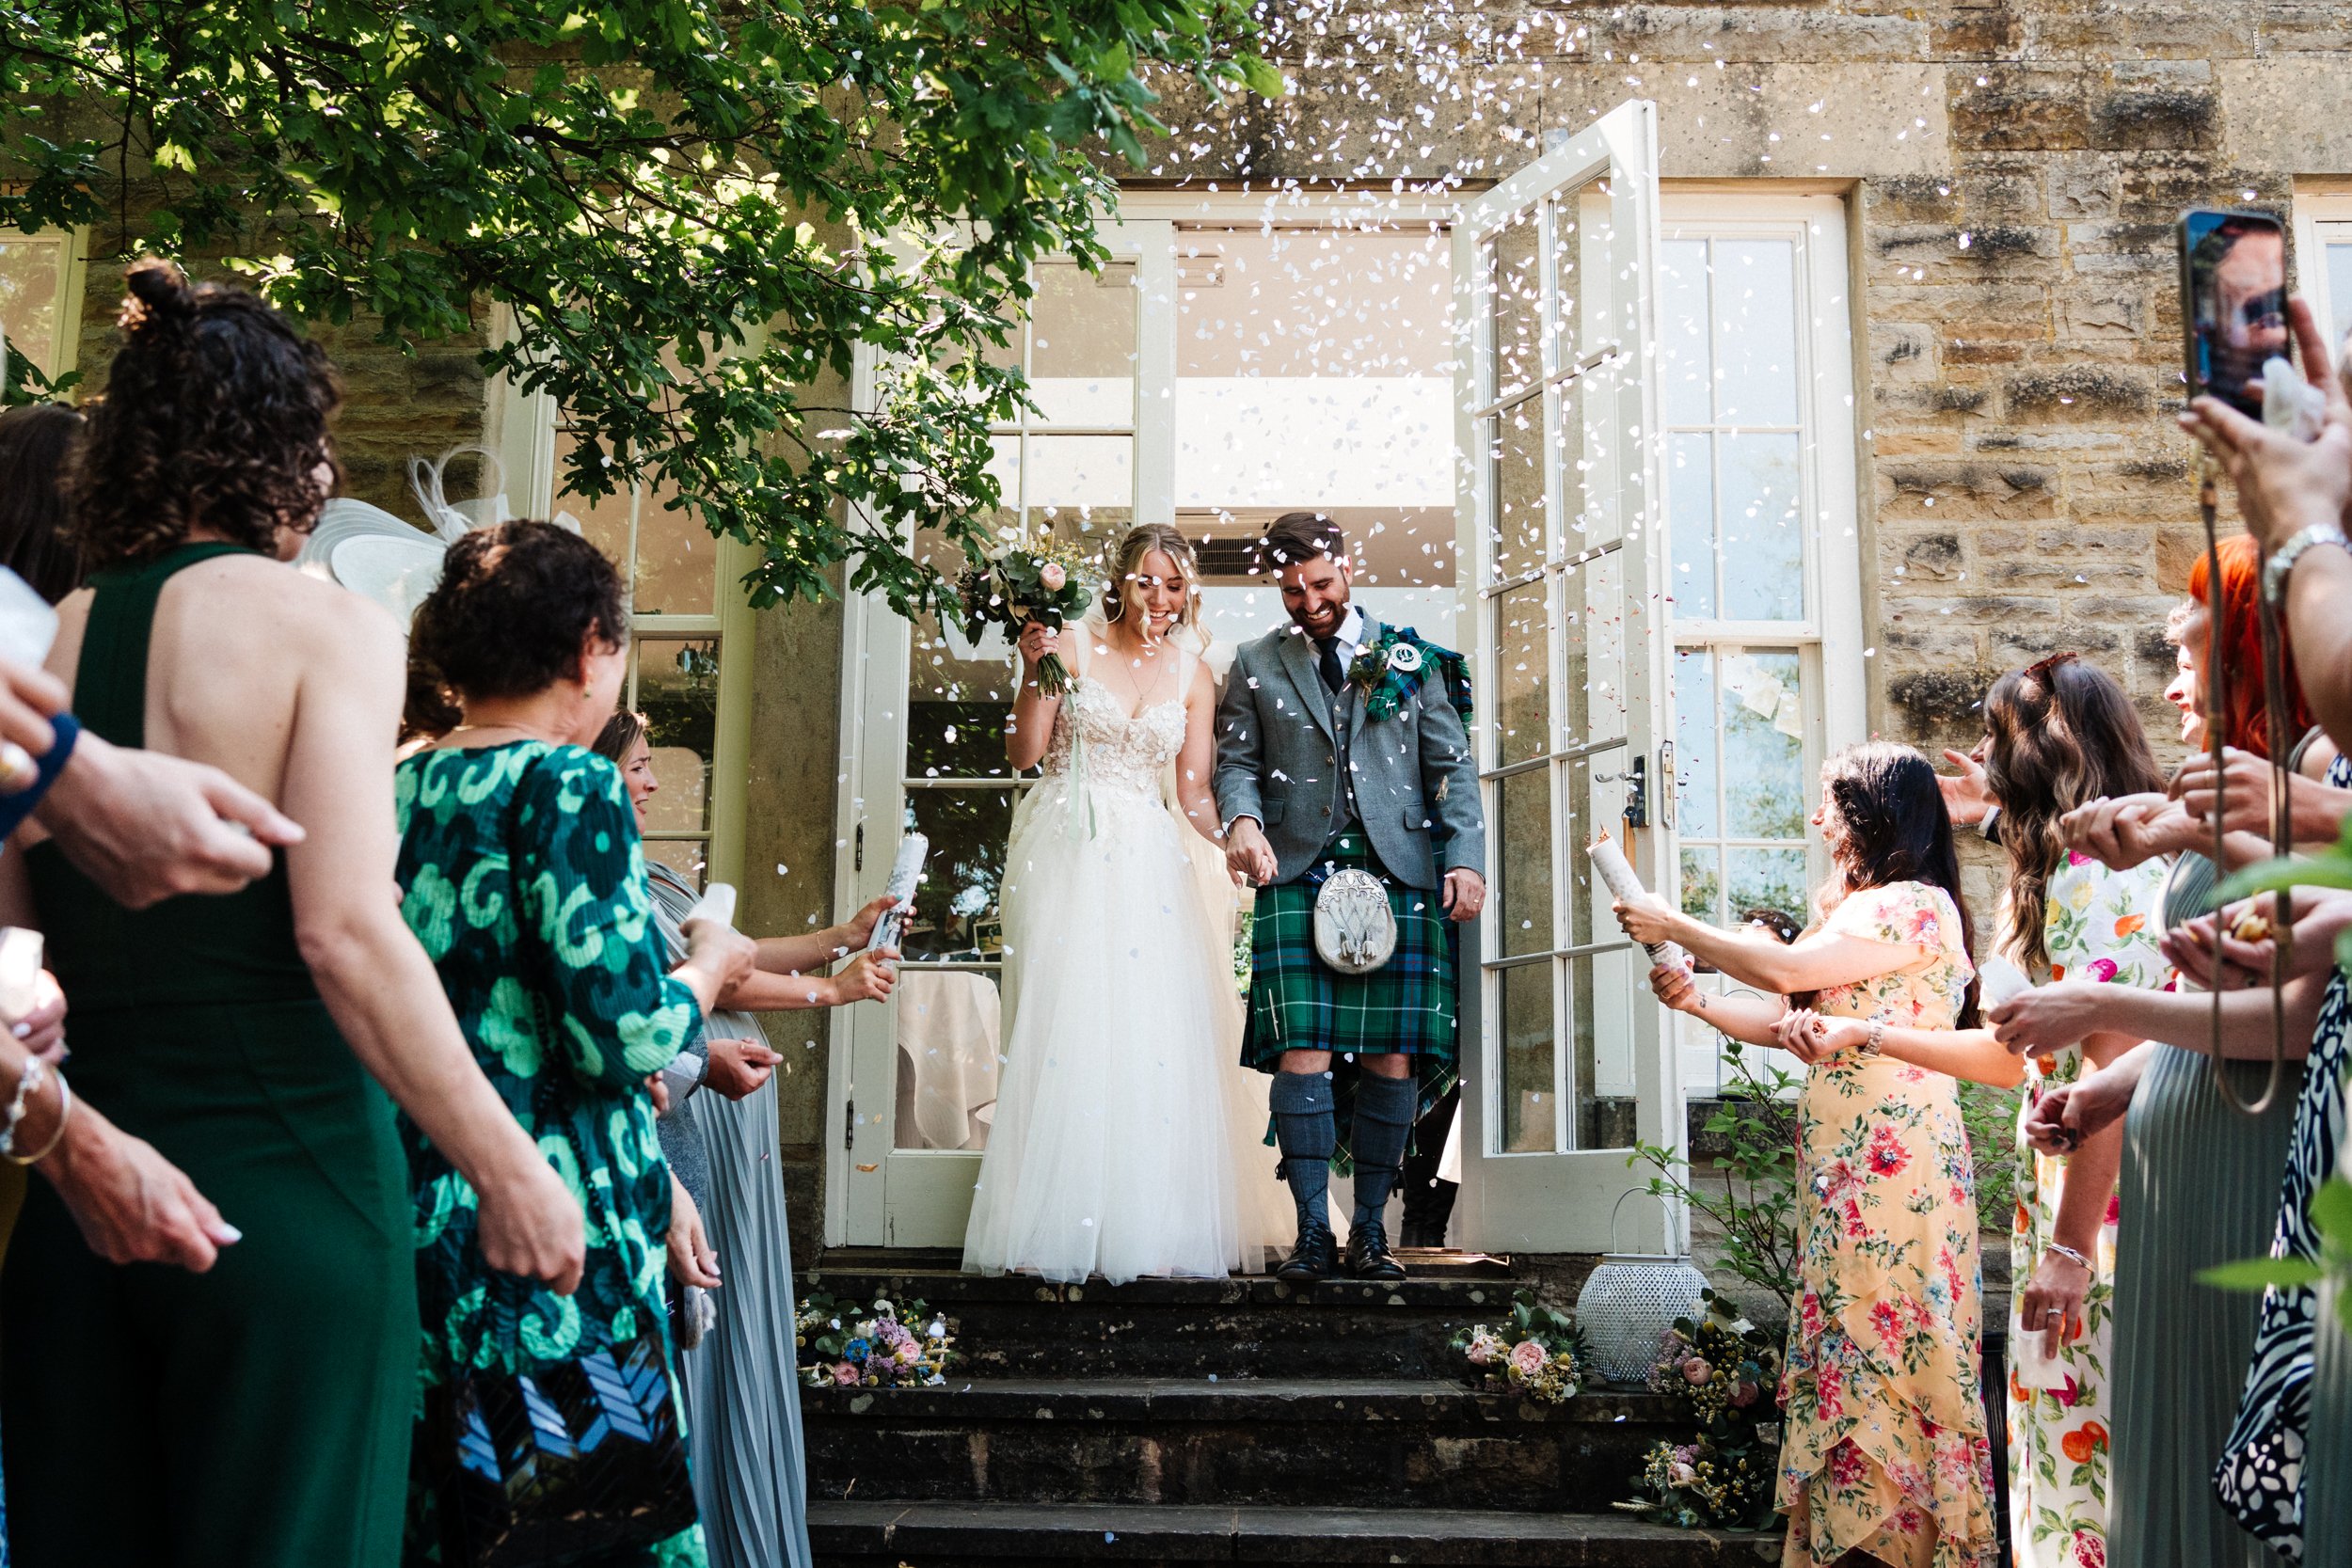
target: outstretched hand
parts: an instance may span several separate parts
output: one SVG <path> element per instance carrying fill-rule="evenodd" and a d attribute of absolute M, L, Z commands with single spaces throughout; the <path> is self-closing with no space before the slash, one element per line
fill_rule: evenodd
<path fill-rule="evenodd" d="M 1937 784 L 1950 819 L 1955 826 L 1976 826 L 1983 822 L 1994 803 L 1982 764 L 1971 754 L 1948 748 L 1942 752 L 1946 761 L 1959 770 L 1953 774 L 1937 774 Z"/>

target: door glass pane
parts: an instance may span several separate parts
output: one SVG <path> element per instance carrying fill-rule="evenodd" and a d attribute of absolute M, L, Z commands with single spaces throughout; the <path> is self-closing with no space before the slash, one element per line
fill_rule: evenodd
<path fill-rule="evenodd" d="M 1668 589 L 1675 614 L 1685 619 L 1715 619 L 1717 612 L 1717 553 L 1713 463 L 1714 436 L 1707 432 L 1673 434 L 1667 440 L 1667 473 L 1670 551 Z"/>
<path fill-rule="evenodd" d="M 1571 1121 L 1572 1147 L 1580 1149 L 1629 1147 L 1635 1138 L 1635 1083 L 1631 1007 L 1637 991 L 1646 994 L 1647 957 L 1640 949 L 1629 947 L 1568 959 L 1566 978 L 1574 1038 Z"/>
<path fill-rule="evenodd" d="M 1541 377 L 1542 283 L 1538 263 L 1539 235 L 1534 213 L 1529 212 L 1497 233 L 1487 244 L 1493 357 L 1489 397 L 1496 402 L 1536 386 Z"/>
<path fill-rule="evenodd" d="M 1489 530 L 1495 580 L 1508 580 L 1540 570 L 1548 557 L 1547 494 L 1544 462 L 1546 400 L 1539 396 L 1521 400 L 1487 421 L 1492 515 Z"/>
<path fill-rule="evenodd" d="M 647 804 L 647 832 L 707 832 L 709 826 L 710 781 L 715 750 L 720 644 L 716 636 L 691 637 L 640 637 L 634 643 L 637 709 L 644 715 L 659 790 Z"/>
<path fill-rule="evenodd" d="M 612 494 L 592 499 L 574 493 L 560 493 L 555 503 L 559 509 L 571 513 L 580 522 L 582 534 L 626 575 L 631 570 L 631 535 L 635 502 L 632 491 L 627 486 Z M 572 431 L 559 428 L 556 436 L 557 483 L 561 487 L 580 443 Z"/>
<path fill-rule="evenodd" d="M 1713 241 L 1716 387 L 1715 423 L 1743 426 L 1793 426 L 1799 420 L 1794 243 L 1787 239 L 1724 237 Z"/>
<path fill-rule="evenodd" d="M 1712 838 L 1719 832 L 1718 791 L 1719 755 L 1711 650 L 1703 648 L 1677 649 L 1676 666 L 1677 831 L 1682 838 Z"/>
<path fill-rule="evenodd" d="M 1810 923 L 1805 879 L 1805 851 L 1801 847 L 1734 847 L 1727 851 L 1729 869 L 1726 919 L 1737 923 L 1754 910 L 1772 910 L 1794 920 L 1802 927 Z"/>
<path fill-rule="evenodd" d="M 1001 921 L 997 912 L 1014 797 L 1010 789 L 942 787 L 909 790 L 905 826 L 929 837 L 930 852 L 901 950 L 905 958 L 918 961 L 993 962 L 1002 951 Z"/>
<path fill-rule="evenodd" d="M 1686 844 L 1679 846 L 1680 909 L 1694 919 L 1710 924 L 1721 924 L 1724 918 L 1721 907 L 1721 850 L 1712 847 L 1694 847 Z"/>
<path fill-rule="evenodd" d="M 1550 709 L 1549 584 L 1540 579 L 1497 596 L 1491 603 L 1496 621 L 1496 691 L 1493 701 L 1496 766 L 1506 766 L 1545 753 L 1549 748 Z"/>
<path fill-rule="evenodd" d="M 992 967 L 955 971 L 910 970 L 903 973 L 896 996 L 898 1046 L 894 1144 L 900 1149 L 984 1149 L 995 1110 L 1001 1039 L 998 974 Z"/>
<path fill-rule="evenodd" d="M 68 334 L 76 326 L 61 307 L 70 253 L 69 241 L 62 235 L 30 236 L 12 234 L 0 241 L 0 330 L 9 354 L 23 356 L 50 377 L 57 373 Z"/>
<path fill-rule="evenodd" d="M 1566 739 L 1571 745 L 1624 736 L 1627 732 L 1627 703 L 1624 677 L 1624 626 L 1623 562 L 1620 551 L 1614 549 L 1565 569 L 1565 597 L 1572 608 L 1566 631 L 1565 709 Z"/>
<path fill-rule="evenodd" d="M 1734 620 L 1801 620 L 1804 617 L 1799 435 L 1793 434 L 1731 434 L 1719 436 L 1721 462 L 1720 535 L 1723 543 L 1724 616 Z"/>
<path fill-rule="evenodd" d="M 1031 310 L 1029 383 L 1041 424 L 1118 429 L 1133 426 L 1138 307 L 1134 264 L 1114 262 L 1093 276 L 1073 263 L 1058 262 L 1039 267 Z"/>
<path fill-rule="evenodd" d="M 1804 767 L 1804 708 L 1798 655 L 1792 651 L 1724 652 L 1721 663 L 1724 770 L 1727 836 L 1734 838 L 1766 838 L 1802 841 L 1804 834 L 1806 783 Z"/>
<path fill-rule="evenodd" d="M 1708 274 L 1708 243 L 1704 240 L 1668 240 L 1661 245 L 1660 267 L 1661 388 L 1664 417 L 1670 426 L 1703 426 L 1712 423 L 1712 386 L 1711 319 Z"/>
<path fill-rule="evenodd" d="M 2352 331 L 2352 239 L 2330 239 L 2323 246 L 2335 342 L 2329 346 L 2339 349 L 2347 331 Z M 2340 234 L 2345 231 L 2341 226 L 2329 225 L 2329 229 Z"/>
<path fill-rule="evenodd" d="M 1499 1085 L 1500 1152 L 1553 1152 L 1559 1148 L 1554 1058 L 1553 961 L 1544 960 L 1505 969 L 1499 975 L 1501 1063 Z"/>
<path fill-rule="evenodd" d="M 1496 854 L 1491 863 L 1499 885 L 1502 951 L 1506 957 L 1547 951 L 1553 946 L 1552 769 L 1541 768 L 1502 778 L 1497 786 Z"/>
<path fill-rule="evenodd" d="M 976 642 L 958 623 L 943 626 L 935 616 L 918 617 L 912 628 L 910 691 L 907 711 L 907 770 L 912 778 L 1009 777 L 1005 743 L 1015 683 L 1014 650 L 1003 627 L 991 625 Z"/>
<path fill-rule="evenodd" d="M 1627 839 L 1622 818 L 1626 800 L 1626 751 L 1613 748 L 1570 761 L 1563 783 L 1567 818 L 1565 833 L 1572 890 L 1567 899 L 1568 924 L 1563 946 L 1578 946 L 1624 938 L 1609 907 L 1613 899 L 1583 851 L 1600 832 L 1607 832 L 1623 847 Z"/>
<path fill-rule="evenodd" d="M 659 862 L 677 872 L 690 885 L 700 889 L 707 869 L 707 841 L 700 838 L 684 839 L 648 839 L 643 845 L 644 853 L 648 862 Z"/>
<path fill-rule="evenodd" d="M 651 479 L 640 490 L 632 606 L 634 613 L 710 615 L 717 611 L 718 541 L 689 511 L 666 509 L 675 488 Z"/>

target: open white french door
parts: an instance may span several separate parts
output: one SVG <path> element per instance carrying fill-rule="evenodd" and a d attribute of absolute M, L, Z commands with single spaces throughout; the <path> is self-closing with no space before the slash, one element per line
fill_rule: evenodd
<path fill-rule="evenodd" d="M 1026 782 L 1012 775 L 1002 748 L 1014 681 L 1010 648 L 994 629 L 977 643 L 928 619 L 911 626 L 877 598 L 850 605 L 842 700 L 837 904 L 845 914 L 883 891 L 903 833 L 924 832 L 931 851 L 903 949 L 900 984 L 886 1006 L 850 1008 L 834 1037 L 827 1122 L 826 1239 L 829 1244 L 960 1248 L 993 1112 L 1000 1053 L 998 893 L 1011 813 Z M 1030 315 L 1008 354 L 1019 354 L 1037 407 L 995 433 L 1000 529 L 1115 538 L 1137 521 L 1169 521 L 1167 423 L 1137 420 L 1139 388 L 1167 383 L 1175 260 L 1168 222 L 1105 221 L 1099 231 L 1111 258 L 1097 274 L 1059 260 L 1040 265 Z M 854 393 L 857 406 L 871 406 L 879 366 L 861 354 Z M 914 543 L 951 572 L 958 564 L 937 541 Z"/>
<path fill-rule="evenodd" d="M 1457 1241 L 1486 1248 L 1542 1252 L 1677 1248 L 1684 1217 L 1647 1196 L 1617 1204 L 1647 1176 L 1627 1157 L 1633 1141 L 1679 1148 L 1684 1119 L 1671 1037 L 1645 986 L 1646 957 L 1622 938 L 1584 848 L 1597 832 L 1615 836 L 1648 886 L 1673 895 L 1673 797 L 1661 392 L 1657 385 L 1659 204 L 1654 104 L 1629 101 L 1478 199 L 1454 228 L 1454 284 L 1458 335 L 1457 447 L 1467 466 L 1458 493 L 1459 548 L 1478 674 L 1477 744 L 1493 883 L 1476 956 L 1464 952 L 1463 1183 Z"/>

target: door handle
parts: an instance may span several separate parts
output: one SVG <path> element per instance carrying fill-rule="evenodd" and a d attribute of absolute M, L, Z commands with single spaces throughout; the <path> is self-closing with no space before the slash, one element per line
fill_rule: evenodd
<path fill-rule="evenodd" d="M 1624 816 L 1629 827 L 1638 829 L 1648 826 L 1646 756 L 1635 755 L 1629 759 L 1626 782 L 1627 789 Z"/>
<path fill-rule="evenodd" d="M 1670 739 L 1661 742 L 1658 776 L 1660 782 L 1658 810 L 1661 826 L 1671 832 L 1675 825 L 1675 813 L 1678 781 L 1676 774 L 1674 742 Z"/>

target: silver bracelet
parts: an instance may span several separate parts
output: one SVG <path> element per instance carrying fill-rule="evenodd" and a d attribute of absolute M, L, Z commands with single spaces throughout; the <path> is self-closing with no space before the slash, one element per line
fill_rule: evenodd
<path fill-rule="evenodd" d="M 2311 524 L 2300 530 L 2271 553 L 2263 564 L 2261 576 L 2264 599 L 2274 607 L 2282 604 L 2289 578 L 2302 556 L 2312 546 L 2327 544 L 2352 550 L 2352 545 L 2338 523 L 2322 521 Z"/>
<path fill-rule="evenodd" d="M 1876 1056 L 1882 1053 L 1886 1024 L 1883 1019 L 1874 1018 L 1869 1022 L 1866 1040 L 1857 1054 L 1867 1056 Z"/>
<path fill-rule="evenodd" d="M 2046 1252 L 2066 1258 L 2079 1265 L 2088 1272 L 2095 1273 L 2095 1268 L 2090 1259 L 2078 1250 L 2052 1240 L 2044 1245 Z"/>
<path fill-rule="evenodd" d="M 39 1055 L 28 1055 L 5 1115 L 0 1115 L 0 1156 L 15 1159 L 15 1133 L 31 1098 L 39 1089 L 47 1072 L 46 1063 Z"/>
<path fill-rule="evenodd" d="M 9 1151 L 5 1157 L 15 1164 L 29 1166 L 47 1157 L 56 1149 L 62 1142 L 74 1103 L 69 1083 L 61 1071 L 55 1075 L 60 1098 L 60 1104 L 57 1126 L 49 1143 L 36 1154 L 21 1156 Z"/>

